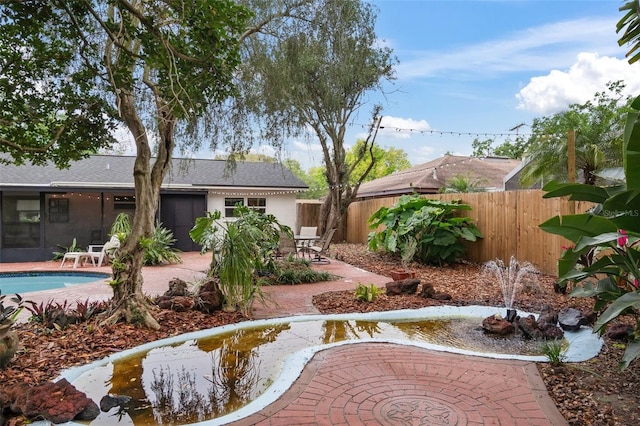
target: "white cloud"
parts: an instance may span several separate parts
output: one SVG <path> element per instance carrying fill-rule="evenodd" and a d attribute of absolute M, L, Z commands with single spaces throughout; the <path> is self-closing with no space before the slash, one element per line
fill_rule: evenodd
<path fill-rule="evenodd" d="M 489 74 L 499 74 L 507 72 L 538 71 L 543 69 L 566 68 L 570 65 L 577 52 L 588 50 L 597 51 L 604 55 L 618 56 L 625 51 L 616 44 L 617 36 L 615 32 L 616 16 L 605 18 L 587 18 L 547 24 L 512 33 L 502 39 L 491 40 L 471 45 L 460 46 L 458 50 L 449 46 L 447 51 L 422 51 L 414 53 L 414 59 L 403 60 L 397 68 L 398 79 L 408 79 L 441 76 L 451 77 L 451 73 L 464 73 L 469 76 L 477 76 Z"/>
<path fill-rule="evenodd" d="M 556 113 L 575 103 L 583 103 L 592 98 L 595 93 L 606 90 L 606 82 L 622 80 L 626 83 L 625 95 L 637 93 L 640 89 L 640 73 L 624 60 L 605 56 L 601 57 L 595 53 L 580 53 L 576 61 L 567 71 L 553 70 L 544 76 L 533 77 L 530 81 L 516 96 L 519 101 L 518 109 L 521 109 L 544 115 Z"/>
<path fill-rule="evenodd" d="M 411 138 L 412 133 L 415 132 L 419 133 L 430 130 L 432 128 L 426 120 L 415 120 L 411 118 L 404 118 L 389 116 L 383 116 L 380 126 L 379 135 L 385 137 L 395 139 L 407 139 Z"/>

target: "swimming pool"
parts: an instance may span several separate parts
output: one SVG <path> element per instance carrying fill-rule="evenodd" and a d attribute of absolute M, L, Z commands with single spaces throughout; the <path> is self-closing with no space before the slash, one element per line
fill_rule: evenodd
<path fill-rule="evenodd" d="M 99 281 L 108 278 L 110 275 L 106 273 L 92 272 L 79 272 L 75 273 L 66 271 L 42 271 L 38 272 L 20 272 L 0 273 L 0 290 L 2 294 L 20 294 L 38 291 L 69 287 Z"/>

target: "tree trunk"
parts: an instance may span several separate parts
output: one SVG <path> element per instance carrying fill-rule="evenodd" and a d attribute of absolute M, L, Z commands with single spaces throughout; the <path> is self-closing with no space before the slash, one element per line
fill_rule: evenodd
<path fill-rule="evenodd" d="M 132 323 L 139 323 L 153 329 L 159 329 L 160 326 L 151 313 L 152 306 L 142 292 L 143 280 L 142 271 L 144 256 L 143 240 L 151 237 L 158 205 L 160 189 L 164 176 L 170 165 L 174 142 L 173 136 L 177 119 L 162 102 L 160 98 L 155 99 L 159 117 L 164 118 L 158 122 L 159 144 L 152 168 L 151 163 L 151 153 L 146 130 L 135 109 L 133 96 L 123 90 L 119 95 L 121 116 L 134 136 L 137 153 L 133 172 L 135 188 L 135 211 L 131 232 L 118 252 L 117 257 L 112 265 L 113 277 L 112 285 L 114 294 L 112 301 L 112 313 L 104 322 L 112 324 L 121 320 Z"/>

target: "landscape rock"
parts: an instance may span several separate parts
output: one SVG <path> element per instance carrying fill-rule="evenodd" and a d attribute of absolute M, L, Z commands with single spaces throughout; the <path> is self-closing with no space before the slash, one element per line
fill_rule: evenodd
<path fill-rule="evenodd" d="M 408 279 L 390 282 L 386 283 L 386 295 L 391 296 L 401 295 L 405 294 L 412 295 L 416 293 L 420 283 L 420 279 L 411 278 Z"/>
<path fill-rule="evenodd" d="M 554 326 L 558 323 L 558 313 L 550 306 L 545 304 L 542 309 L 537 321 L 539 325 L 542 324 L 550 324 Z"/>
<path fill-rule="evenodd" d="M 175 296 L 189 296 L 188 285 L 184 280 L 177 278 L 173 278 L 169 283 L 169 289 L 164 294 L 164 296 L 174 297 Z"/>
<path fill-rule="evenodd" d="M 605 334 L 610 339 L 623 341 L 628 339 L 632 336 L 634 328 L 630 324 L 617 323 L 609 326 Z"/>
<path fill-rule="evenodd" d="M 566 331 L 575 331 L 579 330 L 582 325 L 588 324 L 588 320 L 580 310 L 573 308 L 563 308 L 558 314 L 558 321 L 561 328 Z"/>
<path fill-rule="evenodd" d="M 100 410 L 104 412 L 108 412 L 115 407 L 119 407 L 123 408 L 132 401 L 131 397 L 124 395 L 106 395 L 101 398 L 100 403 Z"/>
<path fill-rule="evenodd" d="M 432 284 L 430 283 L 423 283 L 422 286 L 421 291 L 418 295 L 423 298 L 428 299 L 432 298 L 433 296 L 436 292 Z"/>
<path fill-rule="evenodd" d="M 500 316 L 501 315 L 493 315 L 484 319 L 482 323 L 482 327 L 485 332 L 492 334 L 503 336 L 509 335 L 515 333 L 515 328 L 513 324 Z"/>
<path fill-rule="evenodd" d="M 558 340 L 564 338 L 564 332 L 561 328 L 554 324 L 546 323 L 542 323 L 538 322 L 538 327 L 541 332 L 542 336 L 546 340 Z"/>
<path fill-rule="evenodd" d="M 212 313 L 221 309 L 224 301 L 224 296 L 219 287 L 218 283 L 214 279 L 210 279 L 203 284 L 198 293 L 196 300 L 196 309 L 205 313 Z"/>
<path fill-rule="evenodd" d="M 21 414 L 30 419 L 45 419 L 55 424 L 67 422 L 73 420 L 94 420 L 99 414 L 100 410 L 98 406 L 82 392 L 78 390 L 65 379 L 61 379 L 57 383 L 49 382 L 35 386 L 30 386 L 26 384 L 17 384 L 0 389 L 0 405 L 3 412 L 6 408 L 12 412 Z"/>
<path fill-rule="evenodd" d="M 190 310 L 194 307 L 195 303 L 194 298 L 187 296 L 160 296 L 156 301 L 158 306 L 163 309 L 170 309 L 177 312 L 184 312 Z"/>
<path fill-rule="evenodd" d="M 533 315 L 530 315 L 526 317 L 521 317 L 517 318 L 516 322 L 519 329 L 522 333 L 525 338 L 538 339 L 542 337 L 542 334 L 539 328 L 535 318 Z"/>

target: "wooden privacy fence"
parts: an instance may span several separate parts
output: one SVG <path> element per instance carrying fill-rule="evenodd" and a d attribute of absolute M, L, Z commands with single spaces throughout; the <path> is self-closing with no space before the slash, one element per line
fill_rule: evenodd
<path fill-rule="evenodd" d="M 567 239 L 541 231 L 539 225 L 553 216 L 584 212 L 591 207 L 593 203 L 572 202 L 564 198 L 544 199 L 542 190 L 520 190 L 516 191 L 452 194 L 429 194 L 428 198 L 443 200 L 459 199 L 472 207 L 472 211 L 465 211 L 461 213 L 471 218 L 485 237 L 476 242 L 467 244 L 468 249 L 466 257 L 469 261 L 480 262 L 501 259 L 507 264 L 512 255 L 520 262 L 528 261 L 535 265 L 541 272 L 557 276 L 557 261 L 562 252 L 562 247 L 571 244 Z M 351 204 L 347 214 L 344 238 L 338 240 L 350 243 L 366 243 L 369 230 L 367 223 L 368 218 L 382 206 L 390 207 L 397 202 L 398 197 L 391 197 L 356 202 Z"/>

